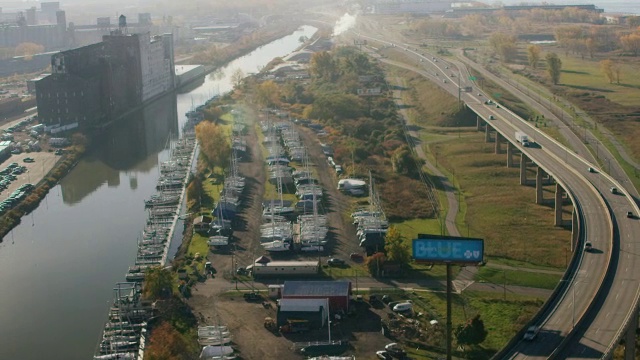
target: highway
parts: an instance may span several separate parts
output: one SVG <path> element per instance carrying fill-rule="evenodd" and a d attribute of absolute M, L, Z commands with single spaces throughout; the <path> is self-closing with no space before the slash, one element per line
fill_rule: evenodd
<path fill-rule="evenodd" d="M 456 97 L 460 95 L 465 104 L 555 179 L 565 190 L 580 213 L 579 217 L 582 230 L 581 242 L 575 255 L 579 257 L 576 271 L 568 276 L 567 284 L 559 284 L 565 289 L 550 310 L 540 316 L 541 331 L 533 342 L 515 341 L 504 358 L 517 359 L 545 359 L 550 357 L 580 359 L 587 359 L 607 357 L 618 341 L 632 316 L 631 309 L 637 309 L 639 268 L 637 257 L 640 252 L 640 245 L 632 235 L 640 232 L 640 222 L 637 217 L 627 218 L 626 213 L 631 210 L 636 216 L 640 211 L 628 192 L 614 179 L 600 170 L 589 172 L 588 167 L 598 168 L 563 146 L 502 106 L 486 105 L 487 96 L 476 89 L 474 84 L 467 82 L 468 77 L 460 78 L 460 73 L 467 73 L 466 68 L 456 69 L 453 64 L 405 44 L 399 44 L 360 34 L 362 38 L 403 50 L 416 59 L 416 65 L 408 65 L 381 58 L 382 61 L 414 70 L 429 78 Z M 515 140 L 515 131 L 523 131 L 540 146 L 523 148 Z M 582 244 L 586 241 L 593 243 L 593 252 L 582 252 Z M 461 87 L 474 86 L 473 92 L 459 92 L 458 81 Z M 612 187 L 619 189 L 617 194 L 610 192 Z M 489 120 L 492 114 L 496 120 Z"/>

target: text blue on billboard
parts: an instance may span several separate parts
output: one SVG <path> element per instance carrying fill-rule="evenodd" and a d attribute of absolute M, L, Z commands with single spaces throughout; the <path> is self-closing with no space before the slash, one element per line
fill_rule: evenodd
<path fill-rule="evenodd" d="M 484 257 L 483 251 L 484 249 L 483 239 L 477 239 L 461 238 L 438 236 L 433 236 L 433 238 L 422 238 L 413 240 L 413 256 L 415 260 L 423 262 L 436 263 L 476 264 L 481 263 Z"/>

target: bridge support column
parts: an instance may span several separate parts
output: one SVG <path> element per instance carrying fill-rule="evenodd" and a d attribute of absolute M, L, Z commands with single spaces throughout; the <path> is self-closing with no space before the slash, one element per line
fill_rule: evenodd
<path fill-rule="evenodd" d="M 500 154 L 501 152 L 501 141 L 502 135 L 501 137 L 500 133 L 496 132 L 495 141 L 495 154 Z"/>
<path fill-rule="evenodd" d="M 490 141 L 490 127 L 487 123 L 485 126 L 485 143 L 489 143 Z"/>
<path fill-rule="evenodd" d="M 478 115 L 477 117 L 477 122 L 476 127 L 477 125 L 477 131 L 481 131 L 482 127 L 482 123 L 483 121 Z"/>
<path fill-rule="evenodd" d="M 527 159 L 525 154 L 521 152 L 520 167 L 520 185 L 526 185 L 527 180 L 526 175 L 526 169 Z"/>
<path fill-rule="evenodd" d="M 563 191 L 562 187 L 558 184 L 556 184 L 555 201 L 555 221 L 554 225 L 557 226 L 562 226 L 562 215 L 563 195 Z"/>
<path fill-rule="evenodd" d="M 513 166 L 513 157 L 512 159 L 513 151 L 513 146 L 511 142 L 509 141 L 507 141 L 507 167 L 509 168 Z"/>
<path fill-rule="evenodd" d="M 575 251 L 576 248 L 577 250 L 577 244 L 579 240 L 579 236 L 580 230 L 578 226 L 578 215 L 575 209 L 573 209 L 572 214 L 572 227 L 571 232 L 572 230 L 571 243 L 571 252 Z"/>
<path fill-rule="evenodd" d="M 542 204 L 544 199 L 543 198 L 543 177 L 544 171 L 539 167 L 537 167 L 536 178 L 536 204 Z"/>
<path fill-rule="evenodd" d="M 638 326 L 638 308 L 634 312 L 632 319 L 629 324 L 629 328 L 626 330 L 625 341 L 625 353 L 624 360 L 635 360 L 636 358 L 635 356 L 636 330 Z"/>

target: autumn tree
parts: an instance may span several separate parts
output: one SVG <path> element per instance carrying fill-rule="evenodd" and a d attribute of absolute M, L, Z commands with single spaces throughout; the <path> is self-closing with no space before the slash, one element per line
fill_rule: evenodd
<path fill-rule="evenodd" d="M 484 326 L 483 320 L 481 320 L 480 315 L 476 315 L 476 316 L 463 325 L 459 325 L 454 332 L 458 344 L 463 347 L 466 345 L 476 345 L 482 343 L 486 338 L 488 334 Z"/>
<path fill-rule="evenodd" d="M 603 73 L 607 78 L 609 81 L 609 83 L 614 83 L 612 82 L 616 79 L 615 78 L 613 67 L 613 61 L 609 59 L 604 60 L 600 61 L 600 68 Z"/>
<path fill-rule="evenodd" d="M 503 62 L 508 62 L 512 60 L 515 56 L 517 51 L 516 43 L 516 39 L 515 35 L 508 34 L 500 32 L 496 32 L 491 35 L 489 39 L 489 43 L 500 57 Z"/>
<path fill-rule="evenodd" d="M 365 264 L 368 270 L 371 275 L 376 276 L 380 273 L 384 264 L 386 258 L 385 257 L 384 253 L 380 252 L 377 252 L 367 258 Z"/>
<path fill-rule="evenodd" d="M 145 352 L 145 359 L 154 360 L 174 360 L 184 359 L 185 355 L 188 351 L 188 344 L 184 337 L 168 322 L 165 321 L 152 330 L 148 345 Z"/>
<path fill-rule="evenodd" d="M 172 293 L 173 281 L 173 277 L 170 271 L 159 266 L 156 266 L 146 269 L 143 286 L 143 293 L 146 298 L 152 300 L 169 297 Z"/>
<path fill-rule="evenodd" d="M 222 127 L 208 121 L 204 121 L 196 125 L 195 129 L 198 142 L 200 146 L 200 154 L 205 162 L 213 169 L 217 166 L 222 168 L 226 168 L 231 154 L 231 148 L 228 135 L 227 135 Z"/>
<path fill-rule="evenodd" d="M 34 43 L 28 42 L 24 42 L 26 43 L 21 43 L 16 46 L 15 52 L 17 56 L 24 56 L 24 60 L 32 60 L 33 56 L 44 51 L 44 46 Z"/>
<path fill-rule="evenodd" d="M 202 179 L 198 176 L 194 176 L 187 187 L 187 195 L 188 203 L 187 205 L 189 209 L 192 209 L 196 204 L 200 205 L 200 199 L 203 193 L 203 188 Z"/>
<path fill-rule="evenodd" d="M 547 69 L 550 77 L 554 85 L 557 85 L 559 81 L 561 72 L 562 64 L 561 60 L 556 53 L 548 53 L 546 56 L 547 65 Z"/>
<path fill-rule="evenodd" d="M 279 86 L 274 82 L 270 80 L 267 80 L 258 85 L 256 93 L 256 98 L 259 104 L 264 107 L 271 107 L 279 105 L 280 91 Z"/>
<path fill-rule="evenodd" d="M 633 56 L 637 56 L 640 52 L 640 32 L 636 32 L 626 35 L 622 35 L 619 40 L 624 50 L 633 54 Z"/>
<path fill-rule="evenodd" d="M 326 51 L 321 52 L 317 52 L 313 54 L 310 60 L 309 67 L 309 71 L 312 77 L 326 81 L 333 81 L 337 78 L 338 74 L 337 67 L 331 54 Z"/>
<path fill-rule="evenodd" d="M 388 260 L 398 263 L 403 266 L 407 264 L 411 261 L 411 250 L 407 244 L 406 239 L 402 233 L 394 226 L 390 226 L 385 237 L 385 249 L 387 256 Z"/>
<path fill-rule="evenodd" d="M 239 68 L 238 68 L 236 69 L 235 69 L 231 76 L 231 81 L 234 87 L 234 88 L 238 88 L 242 85 L 245 75 L 243 71 Z"/>
<path fill-rule="evenodd" d="M 540 56 L 542 49 L 539 45 L 535 45 L 533 44 L 528 46 L 527 51 L 528 61 L 530 66 L 534 69 L 535 69 L 540 58 Z"/>

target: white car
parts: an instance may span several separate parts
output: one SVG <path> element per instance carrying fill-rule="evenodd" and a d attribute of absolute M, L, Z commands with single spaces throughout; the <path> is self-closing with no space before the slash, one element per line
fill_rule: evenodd
<path fill-rule="evenodd" d="M 395 312 L 403 312 L 412 310 L 412 303 L 410 302 L 402 302 L 397 304 L 391 309 Z"/>

